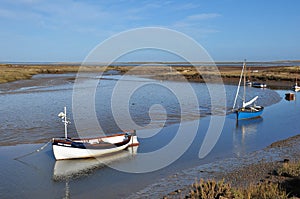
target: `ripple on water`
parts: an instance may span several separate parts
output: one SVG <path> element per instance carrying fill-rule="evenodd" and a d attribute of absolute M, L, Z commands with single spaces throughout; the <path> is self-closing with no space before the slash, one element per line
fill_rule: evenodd
<path fill-rule="evenodd" d="M 131 93 L 129 102 L 114 105 L 119 114 L 118 120 L 118 124 L 122 125 L 122 129 L 131 129 L 129 120 L 132 119 L 141 129 L 146 127 L 151 128 L 160 127 L 183 121 L 194 120 L 199 118 L 199 113 L 201 117 L 213 114 L 224 115 L 232 106 L 237 86 L 231 85 L 225 85 L 226 96 L 218 96 L 218 99 L 211 99 L 206 85 L 201 83 L 190 83 L 198 99 L 199 107 L 194 104 L 191 96 L 183 94 L 180 102 L 175 94 L 169 87 L 178 88 L 179 92 L 185 92 L 184 87 L 185 82 L 164 82 L 132 76 L 128 76 L 124 82 L 118 80 L 121 76 L 115 75 L 101 79 L 96 92 L 96 111 L 99 122 L 106 133 L 116 132 L 120 130 L 117 125 L 111 109 L 112 94 L 117 82 L 136 85 L 143 85 Z M 53 137 L 63 136 L 63 126 L 57 115 L 66 105 L 70 110 L 72 102 L 72 93 L 73 85 L 69 78 L 76 76 L 68 74 L 66 75 L 61 74 L 59 75 L 45 75 L 34 77 L 33 80 L 24 80 L 5 84 L 0 87 L 1 92 L 0 97 L 1 102 L 0 107 L 0 119 L 1 123 L 0 128 L 1 138 L 0 145 L 8 145 L 22 143 L 31 143 L 47 141 Z M 269 106 L 282 100 L 275 90 L 253 88 L 249 87 L 247 93 L 247 100 L 255 96 L 259 96 L 257 104 L 264 106 Z M 70 136 L 76 136 L 76 130 L 73 122 L 69 128 Z M 131 118 L 123 117 L 122 112 L 129 110 Z M 226 106 L 219 104 L 220 98 L 226 98 Z M 124 90 L 119 99 L 120 103 L 127 94 Z M 92 131 L 97 128 L 90 126 L 86 129 Z M 211 101 L 214 101 L 218 105 L 212 106 Z M 213 88 L 219 85 L 209 85 Z M 237 104 L 242 104 L 240 99 Z M 72 122 L 72 113 L 70 116 Z"/>

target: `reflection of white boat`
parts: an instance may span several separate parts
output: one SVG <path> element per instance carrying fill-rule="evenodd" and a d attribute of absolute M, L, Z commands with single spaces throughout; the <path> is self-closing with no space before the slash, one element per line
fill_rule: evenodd
<path fill-rule="evenodd" d="M 64 113 L 60 113 L 59 115 L 63 120 L 64 125 L 65 124 L 65 138 L 53 138 L 52 141 L 53 152 L 56 160 L 73 159 L 84 158 L 96 157 L 108 154 L 117 152 L 125 149 L 130 146 L 135 146 L 139 144 L 135 133 L 132 134 L 130 131 L 114 135 L 102 137 L 85 139 L 72 139 L 67 137 L 67 128 L 68 122 L 66 114 L 66 106 L 64 109 Z"/>
<path fill-rule="evenodd" d="M 101 158 L 76 159 L 56 161 L 54 166 L 53 175 L 53 179 L 56 180 L 64 180 L 72 178 L 75 178 L 80 176 L 85 175 L 96 169 L 102 168 L 106 166 L 107 165 L 112 164 L 118 161 L 124 161 L 129 160 L 135 156 L 136 155 L 138 146 L 134 146 L 136 147 L 130 147 L 126 149 L 128 150 L 123 150 L 113 154 L 114 155 L 109 155 L 101 156 Z"/>

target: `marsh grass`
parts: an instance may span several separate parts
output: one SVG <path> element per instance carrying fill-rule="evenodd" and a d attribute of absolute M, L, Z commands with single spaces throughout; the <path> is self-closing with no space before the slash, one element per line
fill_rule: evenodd
<path fill-rule="evenodd" d="M 284 199 L 288 198 L 288 194 L 283 190 L 280 187 L 277 183 L 264 182 L 256 185 L 252 184 L 245 188 L 233 188 L 229 183 L 225 183 L 224 180 L 219 181 L 211 180 L 205 181 L 202 179 L 193 185 L 191 190 L 186 198 L 198 199 L 226 199 L 224 198 L 233 199 L 275 199 L 273 198 L 280 199 Z"/>
<path fill-rule="evenodd" d="M 290 163 L 284 163 L 282 167 L 277 170 L 278 175 L 289 177 L 299 177 L 300 175 L 300 162 L 292 162 Z"/>
<path fill-rule="evenodd" d="M 236 190 L 235 191 L 235 198 L 248 199 L 285 199 L 289 197 L 289 196 L 286 192 L 278 183 L 274 183 L 265 181 L 265 182 L 254 185 L 252 184 L 250 185 L 244 189 L 240 188 Z"/>
<path fill-rule="evenodd" d="M 228 198 L 232 198 L 233 196 L 233 191 L 230 185 L 230 184 L 224 182 L 224 180 L 219 181 L 211 180 L 205 181 L 202 179 L 200 179 L 200 181 L 195 183 L 192 185 L 192 189 L 189 194 L 189 198 L 204 198 L 202 199 L 218 198 L 223 197 Z"/>
<path fill-rule="evenodd" d="M 34 75 L 42 73 L 54 73 L 73 72 L 77 70 L 79 69 L 77 67 L 77 69 L 69 67 L 62 67 L 54 66 L 56 67 L 50 66 L 33 66 L 13 65 L 0 65 L 0 83 L 4 83 L 19 80 L 28 79 L 30 78 Z"/>
<path fill-rule="evenodd" d="M 0 83 L 10 82 L 15 80 L 28 79 L 32 77 L 32 75 L 44 73 L 64 73 L 77 72 L 80 67 L 80 71 L 87 72 L 114 70 L 118 71 L 122 74 L 126 73 L 130 70 L 130 74 L 137 75 L 155 75 L 157 79 L 162 79 L 178 80 L 178 78 L 182 76 L 186 79 L 190 81 L 203 81 L 203 74 L 206 78 L 213 79 L 218 76 L 217 70 L 212 70 L 208 67 L 203 66 L 197 68 L 201 71 L 201 76 L 195 67 L 183 66 L 172 66 L 172 71 L 169 67 L 159 66 L 152 66 L 150 65 L 138 67 L 128 66 L 92 66 L 68 65 L 57 64 L 39 65 L 33 65 L 11 64 L 0 64 Z M 283 80 L 288 81 L 294 81 L 296 76 L 300 73 L 300 67 L 261 67 L 257 72 L 248 74 L 252 81 L 260 80 L 261 81 L 279 81 Z M 234 67 L 220 67 L 219 71 L 222 78 L 233 79 L 239 79 L 241 69 Z"/>
<path fill-rule="evenodd" d="M 278 199 L 295 198 L 300 197 L 300 161 L 296 162 L 284 162 L 281 167 L 280 167 L 273 171 L 277 174 L 273 175 L 274 179 L 270 181 L 269 180 L 261 182 L 257 184 L 251 184 L 246 187 L 232 187 L 230 183 L 225 183 L 224 180 L 218 181 L 214 180 L 210 180 L 204 181 L 203 179 L 193 184 L 186 198 L 198 199 L 226 199 L 224 198 L 233 199 L 271 199 L 275 198 Z"/>
<path fill-rule="evenodd" d="M 300 161 L 296 162 L 285 162 L 281 168 L 277 169 L 277 173 L 280 177 L 281 176 L 285 177 L 285 182 L 284 180 L 281 184 L 287 192 L 291 195 L 299 198 L 300 196 Z"/>
<path fill-rule="evenodd" d="M 78 72 L 79 69 L 84 72 L 92 72 L 94 71 L 101 72 L 105 70 L 110 70 L 114 69 L 113 67 L 93 66 L 85 66 L 81 67 L 78 65 L 66 65 L 68 66 L 62 65 L 17 65 L 7 64 L 3 64 L 1 65 L 0 66 L 0 83 L 12 82 L 13 81 L 19 80 L 30 79 L 33 75 L 40 74 L 50 74 L 69 73 L 73 73 Z"/>

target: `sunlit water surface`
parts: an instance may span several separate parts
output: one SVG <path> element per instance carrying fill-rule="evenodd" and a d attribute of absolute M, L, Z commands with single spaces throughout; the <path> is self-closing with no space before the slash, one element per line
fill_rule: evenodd
<path fill-rule="evenodd" d="M 53 137 L 63 136 L 63 126 L 57 114 L 62 111 L 64 106 L 68 107 L 72 123 L 73 121 L 71 108 L 74 74 L 63 74 L 59 75 L 36 75 L 33 79 L 0 85 L 0 121 L 1 144 L 0 151 L 1 173 L 0 191 L 1 198 L 15 198 L 19 197 L 32 198 L 61 198 L 65 197 L 78 198 L 119 198 L 126 197 L 161 178 L 166 177 L 181 170 L 228 157 L 241 157 L 247 153 L 260 149 L 278 140 L 297 134 L 300 128 L 300 124 L 296 122 L 300 113 L 299 101 L 290 101 L 282 100 L 286 91 L 276 91 L 267 89 L 247 88 L 247 99 L 259 95 L 257 104 L 266 106 L 262 118 L 236 123 L 234 114 L 226 114 L 231 109 L 237 86 L 231 85 L 225 85 L 226 97 L 220 94 L 220 98 L 226 98 L 226 106 L 212 106 L 208 88 L 218 88 L 218 84 L 208 86 L 198 83 L 189 83 L 197 97 L 199 105 L 195 106 L 190 96 L 181 97 L 179 101 L 176 93 L 169 88 L 177 88 L 178 92 L 185 93 L 183 82 L 163 82 L 155 80 L 130 76 L 118 82 L 122 77 L 118 75 L 109 75 L 103 76 L 96 90 L 95 98 L 96 112 L 99 123 L 105 132 L 109 135 L 122 129 L 130 129 L 129 119 L 133 120 L 138 127 L 137 134 L 140 138 L 140 147 L 104 158 L 100 162 L 93 159 L 68 161 L 55 161 L 50 145 L 40 152 L 21 158 L 17 162 L 14 158 L 31 152 L 41 147 Z M 126 173 L 111 168 L 105 165 L 121 168 L 140 164 L 138 155 L 158 150 L 173 140 L 181 125 L 187 132 L 199 123 L 199 125 L 193 141 L 181 157 L 168 166 L 156 171 L 142 174 Z M 209 154 L 204 159 L 199 159 L 198 154 L 212 117 L 225 117 L 225 123 L 217 143 Z M 121 83 L 126 80 L 126 86 L 135 86 L 139 81 L 143 85 L 132 93 L 126 107 L 120 102 L 124 99 L 120 96 L 114 105 L 121 114 L 125 109 L 129 110 L 131 118 L 122 117 L 122 115 L 114 116 L 111 109 L 112 94 L 117 82 Z M 70 136 L 78 136 L 73 122 L 69 127 Z M 91 79 L 91 74 L 81 80 L 83 89 Z M 86 130 L 92 132 L 97 129 L 93 126 L 88 126 Z M 99 80 L 96 74 L 93 79 Z M 126 95 L 125 89 L 121 95 Z M 212 116 L 212 112 L 217 114 Z M 199 112 L 201 117 L 199 121 Z"/>

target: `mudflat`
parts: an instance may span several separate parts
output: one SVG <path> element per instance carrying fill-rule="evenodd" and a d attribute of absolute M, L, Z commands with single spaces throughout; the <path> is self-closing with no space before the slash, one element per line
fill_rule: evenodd
<path fill-rule="evenodd" d="M 175 81 L 183 81 L 201 82 L 214 81 L 220 77 L 221 77 L 223 82 L 227 84 L 237 84 L 241 71 L 241 67 L 237 66 L 230 66 L 230 65 L 214 67 L 201 65 L 195 66 L 180 64 L 164 66 L 148 64 L 137 67 L 136 65 L 129 65 L 131 64 L 122 65 L 104 66 L 106 65 L 98 66 L 82 66 L 78 64 L 46 64 L 42 65 L 26 64 L 0 64 L 0 83 L 12 82 L 13 81 L 25 79 L 30 79 L 33 75 L 40 74 L 75 73 L 79 71 L 84 72 L 102 72 L 111 70 L 115 70 L 122 74 L 141 75 L 148 75 L 155 79 Z M 266 83 L 271 88 L 289 88 L 294 84 L 299 72 L 299 66 L 263 66 L 259 65 L 248 67 L 246 74 L 248 79 L 251 81 L 262 82 Z"/>

